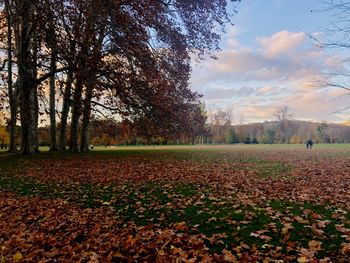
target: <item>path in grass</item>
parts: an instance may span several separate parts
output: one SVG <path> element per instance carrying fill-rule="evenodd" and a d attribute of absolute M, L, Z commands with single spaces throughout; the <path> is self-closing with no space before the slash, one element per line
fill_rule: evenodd
<path fill-rule="evenodd" d="M 37 260 L 45 258 L 55 258 L 60 260 L 77 259 L 108 261 L 129 261 L 140 260 L 166 262 L 177 259 L 184 260 L 226 262 L 242 261 L 253 262 L 263 259 L 308 262 L 316 259 L 331 260 L 341 260 L 349 257 L 350 245 L 349 189 L 350 177 L 349 153 L 348 148 L 327 148 L 307 152 L 301 147 L 282 148 L 248 147 L 175 148 L 160 150 L 147 149 L 95 152 L 90 154 L 74 155 L 47 154 L 34 157 L 9 156 L 0 163 L 0 245 L 2 249 L 2 257 L 9 261 L 19 255 L 28 260 Z"/>

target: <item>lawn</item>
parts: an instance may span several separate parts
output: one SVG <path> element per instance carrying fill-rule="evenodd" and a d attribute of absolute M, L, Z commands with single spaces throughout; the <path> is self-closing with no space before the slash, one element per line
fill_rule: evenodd
<path fill-rule="evenodd" d="M 304 145 L 245 145 L 219 146 L 98 147 L 88 154 L 57 154 L 45 152 L 39 155 L 29 157 L 0 154 L 0 262 L 24 261 L 99 262 L 262 262 L 346 262 L 350 256 L 350 145 L 315 145 L 314 149 L 308 151 Z"/>

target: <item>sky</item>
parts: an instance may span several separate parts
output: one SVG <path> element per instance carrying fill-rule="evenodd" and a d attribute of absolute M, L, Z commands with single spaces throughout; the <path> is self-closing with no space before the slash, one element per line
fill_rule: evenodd
<path fill-rule="evenodd" d="M 334 19 L 331 13 L 322 11 L 326 6 L 319 0 L 243 0 L 237 7 L 238 12 L 233 18 L 234 26 L 228 26 L 226 34 L 222 34 L 221 51 L 215 53 L 217 60 L 207 59 L 198 64 L 194 63 L 191 81 L 192 89 L 203 95 L 203 99 L 209 112 L 219 107 L 233 113 L 235 123 L 262 122 L 266 120 L 274 120 L 274 113 L 279 107 L 287 106 L 295 119 L 314 121 L 343 122 L 350 120 L 350 111 L 343 110 L 350 105 L 350 96 L 344 89 L 319 86 L 320 80 L 331 81 L 329 73 L 343 73 L 347 71 L 344 61 L 348 51 L 328 48 L 323 48 L 314 40 L 310 36 L 320 39 L 328 38 L 329 26 Z"/>

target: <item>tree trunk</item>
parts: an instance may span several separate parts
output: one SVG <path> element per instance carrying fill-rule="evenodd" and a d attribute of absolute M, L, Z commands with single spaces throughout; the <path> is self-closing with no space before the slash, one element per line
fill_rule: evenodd
<path fill-rule="evenodd" d="M 20 99 L 21 127 L 22 135 L 21 148 L 22 154 L 31 154 L 35 153 L 35 142 L 33 142 L 34 110 L 34 95 L 35 83 L 32 74 L 33 74 L 31 56 L 32 27 L 31 22 L 32 10 L 33 4 L 31 0 L 19 1 L 18 7 L 19 13 L 18 18 L 20 25 L 20 30 L 18 34 L 17 53 L 18 75 L 18 84 Z"/>
<path fill-rule="evenodd" d="M 79 152 L 78 141 L 78 135 L 79 121 L 81 114 L 81 101 L 83 84 L 80 78 L 78 78 L 73 96 L 72 114 L 71 123 L 70 142 L 69 151 L 72 152 Z"/>
<path fill-rule="evenodd" d="M 39 116 L 39 111 L 38 92 L 37 85 L 34 84 L 33 89 L 33 110 L 32 112 L 33 116 L 32 131 L 32 137 L 34 149 L 35 153 L 39 153 L 38 133 L 37 130 L 38 130 Z"/>
<path fill-rule="evenodd" d="M 55 74 L 53 74 L 50 78 L 49 82 L 50 86 L 50 96 L 49 100 L 50 106 L 50 151 L 58 151 L 56 136 L 57 136 L 56 127 L 56 116 L 55 95 L 56 90 L 55 83 Z M 55 72 L 56 68 L 56 52 L 53 44 L 51 51 L 51 57 L 50 72 Z"/>
<path fill-rule="evenodd" d="M 65 151 L 66 149 L 66 139 L 67 123 L 70 107 L 71 92 L 73 80 L 73 72 L 69 69 L 67 76 L 67 80 L 65 88 L 63 102 L 63 106 L 61 114 L 61 124 L 59 138 L 59 150 L 61 151 Z"/>
<path fill-rule="evenodd" d="M 8 66 L 8 81 L 7 79 L 8 87 L 8 92 L 10 108 L 10 120 L 9 125 L 10 135 L 10 139 L 9 152 L 15 152 L 17 151 L 16 142 L 16 132 L 17 110 L 17 105 L 15 96 L 13 90 L 12 66 L 13 65 L 12 60 L 12 15 L 9 0 L 5 0 L 5 8 L 7 16 L 7 25 L 8 29 L 7 42 L 8 48 L 7 46 Z"/>
<path fill-rule="evenodd" d="M 92 95 L 94 87 L 95 80 L 94 79 L 87 84 L 86 94 L 83 105 L 84 105 L 83 114 L 82 127 L 81 136 L 81 140 L 80 151 L 83 152 L 88 152 L 89 150 L 89 138 L 88 133 L 90 120 L 91 112 L 91 103 Z"/>
<path fill-rule="evenodd" d="M 96 75 L 98 70 L 98 65 L 101 60 L 101 51 L 103 43 L 105 27 L 103 26 L 98 29 L 99 37 L 97 40 L 94 26 L 95 22 L 95 16 L 89 16 L 88 27 L 88 40 L 87 42 L 92 44 L 93 52 L 93 56 L 91 56 L 88 65 L 90 67 L 87 72 L 88 78 L 86 82 L 86 91 L 84 101 L 83 115 L 81 135 L 81 139 L 80 150 L 83 152 L 89 152 L 89 128 L 91 113 L 91 102 L 93 94 L 97 79 Z M 94 1 L 91 1 L 90 10 L 92 15 L 94 12 Z"/>
<path fill-rule="evenodd" d="M 33 48 L 32 68 L 33 74 L 32 72 L 33 84 L 33 108 L 34 110 L 32 112 L 33 116 L 32 131 L 32 137 L 34 148 L 35 153 L 39 153 L 38 132 L 37 134 L 39 119 L 39 111 L 38 90 L 38 85 L 36 81 L 38 73 L 37 64 L 37 60 L 38 60 L 37 56 L 38 52 L 38 42 L 36 29 L 33 29 Z"/>

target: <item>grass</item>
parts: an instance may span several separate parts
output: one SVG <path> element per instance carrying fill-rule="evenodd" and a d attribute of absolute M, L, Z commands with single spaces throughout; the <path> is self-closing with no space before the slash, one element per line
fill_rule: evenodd
<path fill-rule="evenodd" d="M 212 253 L 231 248 L 242 242 L 250 246 L 256 245 L 263 249 L 266 244 L 277 246 L 281 246 L 284 253 L 288 253 L 289 244 L 284 239 L 282 217 L 291 219 L 293 230 L 290 229 L 288 241 L 297 242 L 303 247 L 307 247 L 309 241 L 316 238 L 311 226 L 319 221 L 329 221 L 324 229 L 326 237 L 320 238 L 324 250 L 317 255 L 321 258 L 331 251 L 338 251 L 346 238 L 337 229 L 337 225 L 345 223 L 344 227 L 350 227 L 350 212 L 345 212 L 346 221 L 333 216 L 338 210 L 334 207 L 312 203 L 294 203 L 284 200 L 274 200 L 252 205 L 239 202 L 236 193 L 226 193 L 221 196 L 209 185 L 200 185 L 178 182 L 152 182 L 137 184 L 110 184 L 106 185 L 86 184 L 65 184 L 61 182 L 42 183 L 36 178 L 27 178 L 22 175 L 23 170 L 35 160 L 55 159 L 59 160 L 73 158 L 96 158 L 101 160 L 113 158 L 141 157 L 148 159 L 161 158 L 169 160 L 184 160 L 198 163 L 223 164 L 232 163 L 245 164 L 244 169 L 256 169 L 258 177 L 265 178 L 271 178 L 288 174 L 294 167 L 280 160 L 272 161 L 259 156 L 260 152 L 274 152 L 282 150 L 286 152 L 305 151 L 303 145 L 234 145 L 232 146 L 193 146 L 119 147 L 108 151 L 97 148 L 93 152 L 79 155 L 71 154 L 46 153 L 34 156 L 5 156 L 0 159 L 0 191 L 9 191 L 22 196 L 31 196 L 35 195 L 45 198 L 61 198 L 84 207 L 94 208 L 104 206 L 113 207 L 117 216 L 123 219 L 123 224 L 132 221 L 141 226 L 152 224 L 163 228 L 172 226 L 179 230 L 195 234 L 201 233 L 208 237 L 206 243 Z M 350 157 L 350 147 L 343 145 L 315 145 L 315 149 L 306 154 L 316 154 L 319 158 L 326 156 L 338 157 L 343 156 Z M 261 230 L 268 230 L 266 235 L 269 240 L 258 238 L 251 234 Z M 304 217 L 308 224 L 301 223 L 294 220 L 295 217 Z M 309 211 L 316 213 L 318 217 L 313 217 Z M 209 238 L 214 238 L 212 243 Z"/>

